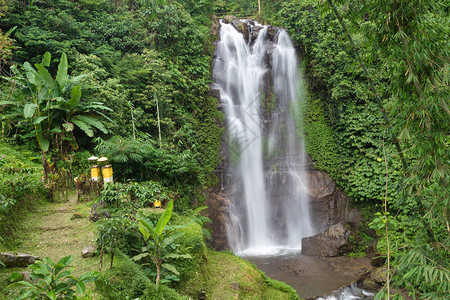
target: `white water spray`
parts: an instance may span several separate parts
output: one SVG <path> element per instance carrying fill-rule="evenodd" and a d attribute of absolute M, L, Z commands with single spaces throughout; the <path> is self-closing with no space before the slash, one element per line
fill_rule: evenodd
<path fill-rule="evenodd" d="M 310 217 L 307 188 L 308 183 L 303 171 L 304 165 L 304 154 L 303 147 L 296 133 L 295 114 L 298 110 L 298 76 L 295 50 L 286 32 L 278 30 L 273 43 L 267 39 L 269 27 L 256 24 L 260 33 L 255 41 L 246 42 L 243 35 L 230 24 L 221 23 L 220 40 L 216 47 L 216 57 L 214 61 L 214 76 L 216 84 L 221 93 L 221 103 L 225 106 L 226 122 L 230 160 L 231 184 L 236 188 L 231 196 L 230 217 L 227 226 L 228 243 L 233 251 L 241 255 L 264 255 L 277 254 L 288 249 L 300 251 L 302 238 L 313 234 Z M 270 97 L 262 92 L 270 82 L 274 83 Z M 270 114 L 269 120 L 263 118 L 263 105 Z"/>

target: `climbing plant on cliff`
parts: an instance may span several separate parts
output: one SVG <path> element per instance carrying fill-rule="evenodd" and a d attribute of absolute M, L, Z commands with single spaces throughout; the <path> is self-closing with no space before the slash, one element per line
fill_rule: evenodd
<path fill-rule="evenodd" d="M 397 133 L 403 145 L 408 148 L 409 166 L 405 183 L 408 188 L 408 193 L 420 195 L 432 184 L 437 184 L 441 187 L 435 190 L 437 197 L 443 199 L 448 199 L 448 180 L 450 176 L 450 170 L 447 162 L 449 153 L 448 142 L 448 133 L 450 129 L 450 113 L 447 100 L 449 96 L 448 75 L 450 52 L 448 45 L 449 18 L 446 9 L 440 1 L 412 1 L 405 3 L 398 1 L 365 1 L 361 3 L 356 2 L 359 8 L 357 12 L 349 13 L 347 17 L 361 21 L 361 15 L 366 15 L 369 21 L 358 23 L 363 25 L 360 30 L 364 33 L 367 38 L 366 46 L 385 63 L 389 70 L 390 74 L 387 92 L 392 101 L 391 117 L 393 121 L 393 131 Z M 448 200 L 443 200 L 444 207 L 448 205 Z"/>

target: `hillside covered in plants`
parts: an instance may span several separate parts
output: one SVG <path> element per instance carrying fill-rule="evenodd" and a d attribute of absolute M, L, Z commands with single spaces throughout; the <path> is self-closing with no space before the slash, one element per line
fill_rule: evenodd
<path fill-rule="evenodd" d="M 219 253 L 210 249 L 211 230 L 204 206 L 210 190 L 220 184 L 216 171 L 221 162 L 221 144 L 225 130 L 224 117 L 217 99 L 210 90 L 214 47 L 217 37 L 213 21 L 228 15 L 257 19 L 260 23 L 283 27 L 288 32 L 297 50 L 307 91 L 306 100 L 301 106 L 303 119 L 297 121 L 308 154 L 314 162 L 314 167 L 329 174 L 362 213 L 359 248 L 352 249 L 355 256 L 375 251 L 386 267 L 386 284 L 377 297 L 400 299 L 408 294 L 429 299 L 446 299 L 450 290 L 449 144 L 450 122 L 448 82 L 450 15 L 448 1 L 395 1 L 381 0 L 361 1 L 263 0 L 259 1 L 123 0 L 0 0 L 0 127 L 0 252 L 28 249 L 22 235 L 28 225 L 45 229 L 48 225 L 32 223 L 33 216 L 44 221 L 47 211 L 69 210 L 71 219 L 95 234 L 91 239 L 97 250 L 87 261 L 75 258 L 75 263 L 84 273 L 71 280 L 63 274 L 59 280 L 64 283 L 59 290 L 48 282 L 41 286 L 24 283 L 21 277 L 0 265 L 0 299 L 45 295 L 50 299 L 74 299 L 182 299 L 208 297 L 212 299 L 294 299 L 298 297 L 293 288 L 269 278 L 254 266 L 228 253 Z M 103 186 L 89 181 L 91 164 L 88 157 L 107 157 L 114 170 L 114 183 Z M 34 266 L 33 279 L 50 280 L 47 273 L 38 269 L 67 267 L 80 248 L 71 253 L 60 253 L 51 258 L 60 264 L 48 260 Z M 160 201 L 165 210 L 151 208 Z"/>

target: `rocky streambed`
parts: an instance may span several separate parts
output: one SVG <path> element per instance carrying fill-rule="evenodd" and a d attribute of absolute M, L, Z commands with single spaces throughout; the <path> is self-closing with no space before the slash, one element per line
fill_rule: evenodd
<path fill-rule="evenodd" d="M 314 257 L 294 253 L 268 257 L 263 256 L 257 257 L 244 257 L 244 259 L 249 260 L 270 277 L 287 283 L 295 289 L 301 298 L 312 299 L 330 294 L 368 276 L 374 268 L 370 263 L 370 259 L 366 258 L 336 257 Z"/>

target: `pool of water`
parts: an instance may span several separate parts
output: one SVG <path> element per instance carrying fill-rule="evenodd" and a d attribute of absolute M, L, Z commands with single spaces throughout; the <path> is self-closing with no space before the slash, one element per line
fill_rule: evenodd
<path fill-rule="evenodd" d="M 360 290 L 356 286 L 350 286 L 355 282 L 372 268 L 368 259 L 362 258 L 350 258 L 346 257 L 324 258 L 305 256 L 298 253 L 291 253 L 287 252 L 269 256 L 243 256 L 243 258 L 253 263 L 268 276 L 272 278 L 286 283 L 293 287 L 301 298 L 312 299 L 338 300 L 357 299 L 373 299 L 369 292 Z"/>

